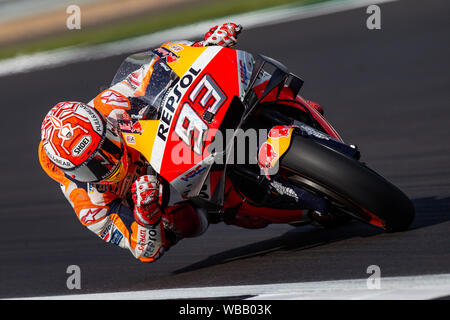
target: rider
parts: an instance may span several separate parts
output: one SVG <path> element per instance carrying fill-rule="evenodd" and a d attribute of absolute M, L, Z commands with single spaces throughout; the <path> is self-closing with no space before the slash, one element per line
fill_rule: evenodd
<path fill-rule="evenodd" d="M 169 186 L 162 182 L 142 155 L 132 148 L 127 148 L 121 134 L 120 121 L 141 118 L 150 114 L 148 106 L 135 99 L 153 76 L 158 77 L 158 61 L 162 58 L 169 59 L 172 52 L 182 45 L 199 46 L 219 45 L 226 47 L 234 46 L 242 27 L 233 23 L 226 23 L 221 26 L 215 26 L 206 33 L 203 41 L 197 42 L 182 41 L 163 44 L 160 48 L 153 50 L 160 57 L 129 75 L 126 79 L 103 91 L 87 104 L 73 101 L 60 102 L 52 108 L 44 118 L 41 129 L 41 142 L 39 146 L 39 159 L 42 167 L 49 176 L 60 184 L 62 191 L 72 206 L 81 223 L 105 241 L 129 249 L 136 258 L 143 262 L 153 262 L 182 238 L 198 236 L 205 232 L 209 224 L 206 214 L 202 209 L 183 202 L 168 206 L 168 192 Z M 226 223 L 247 227 L 265 227 L 267 223 L 242 219 L 237 219 Z"/>

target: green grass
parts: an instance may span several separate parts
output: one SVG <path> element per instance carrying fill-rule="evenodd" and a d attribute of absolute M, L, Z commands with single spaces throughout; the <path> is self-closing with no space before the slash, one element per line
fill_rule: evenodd
<path fill-rule="evenodd" d="M 33 40 L 23 44 L 7 46 L 0 49 L 0 59 L 11 57 L 21 54 L 26 54 L 72 46 L 80 46 L 97 44 L 109 42 L 150 33 L 174 27 L 193 23 L 208 19 L 218 18 L 240 13 L 287 4 L 300 5 L 308 4 L 325 1 L 323 0 L 225 0 L 227 1 L 199 3 L 194 4 L 187 9 L 178 10 L 174 10 L 157 15 L 151 14 L 135 19 L 116 23 L 94 28 L 89 28 L 78 30 L 68 30 L 62 34 L 45 38 Z"/>

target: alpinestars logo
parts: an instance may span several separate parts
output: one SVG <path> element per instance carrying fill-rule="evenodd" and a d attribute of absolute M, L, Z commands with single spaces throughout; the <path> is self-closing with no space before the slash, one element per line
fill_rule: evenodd
<path fill-rule="evenodd" d="M 81 210 L 79 215 L 80 219 L 80 221 L 84 224 L 86 224 L 94 222 L 98 220 L 106 215 L 107 209 L 105 208 L 101 208 L 93 209 L 95 208 L 91 208 L 89 209 L 85 209 Z"/>
<path fill-rule="evenodd" d="M 106 90 L 101 96 L 101 102 L 105 104 L 108 104 L 120 107 L 127 108 L 129 107 L 129 101 L 123 96 L 122 95 L 111 90 Z"/>

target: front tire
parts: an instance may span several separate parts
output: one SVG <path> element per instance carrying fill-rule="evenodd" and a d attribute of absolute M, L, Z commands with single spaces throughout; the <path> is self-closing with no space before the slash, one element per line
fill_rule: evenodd
<path fill-rule="evenodd" d="M 415 213 L 414 207 L 410 200 L 402 191 L 365 165 L 330 148 L 303 136 L 295 135 L 292 139 L 291 145 L 288 151 L 280 160 L 280 167 L 292 173 L 289 180 L 299 186 L 326 198 L 337 208 L 348 213 L 357 219 L 382 228 L 390 232 L 402 231 L 407 230 L 413 221 Z"/>

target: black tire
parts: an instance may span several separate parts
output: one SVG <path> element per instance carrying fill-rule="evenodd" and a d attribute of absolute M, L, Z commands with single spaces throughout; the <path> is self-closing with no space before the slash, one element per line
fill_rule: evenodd
<path fill-rule="evenodd" d="M 353 216 L 361 220 L 381 227 L 390 232 L 403 231 L 409 228 L 414 218 L 414 207 L 410 200 L 402 191 L 375 172 L 358 161 L 305 137 L 296 135 L 292 137 L 292 142 L 288 152 L 280 159 L 280 167 L 294 173 L 290 180 L 296 184 L 326 197 L 343 208 Z M 382 220 L 382 225 L 375 223 L 373 215 Z"/>

